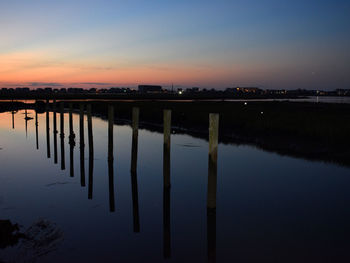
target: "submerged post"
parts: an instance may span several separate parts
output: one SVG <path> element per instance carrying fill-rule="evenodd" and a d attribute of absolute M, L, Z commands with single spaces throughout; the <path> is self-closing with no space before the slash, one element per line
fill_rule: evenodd
<path fill-rule="evenodd" d="M 46 129 L 47 145 L 47 158 L 51 158 L 50 149 L 50 135 L 49 131 L 50 127 L 49 120 L 49 100 L 47 100 L 46 103 Z"/>
<path fill-rule="evenodd" d="M 60 105 L 60 135 L 61 153 L 61 170 L 65 170 L 65 153 L 64 136 L 64 102 L 61 102 Z"/>
<path fill-rule="evenodd" d="M 53 103 L 53 128 L 54 144 L 54 162 L 56 165 L 58 161 L 57 150 L 57 132 L 58 134 L 57 127 L 57 115 L 56 110 L 57 112 L 56 105 L 56 100 L 54 100 Z"/>
<path fill-rule="evenodd" d="M 170 258 L 171 254 L 171 242 L 170 219 L 170 162 L 170 153 L 171 121 L 171 110 L 164 110 L 163 115 L 164 113 L 164 133 L 163 156 L 163 252 L 164 258 Z"/>
<path fill-rule="evenodd" d="M 208 181 L 207 204 L 207 236 L 208 252 L 208 256 L 209 262 L 216 262 L 216 203 L 217 181 L 217 160 L 218 144 L 219 122 L 219 114 L 209 113 L 209 147 L 208 170 Z"/>
<path fill-rule="evenodd" d="M 69 136 L 70 154 L 70 177 L 74 177 L 74 154 L 75 140 L 75 136 L 73 128 L 73 119 L 72 115 L 73 107 L 72 103 L 69 103 Z"/>
<path fill-rule="evenodd" d="M 114 106 L 110 105 L 108 107 L 108 163 L 109 183 L 109 200 L 110 212 L 114 212 L 115 210 L 114 189 L 114 175 L 113 158 L 114 160 L 113 153 L 113 136 L 114 116 Z"/>
<path fill-rule="evenodd" d="M 89 154 L 89 173 L 88 192 L 88 199 L 92 199 L 93 195 L 93 172 L 94 158 L 93 139 L 92 120 L 91 104 L 88 104 L 87 106 L 87 110 L 88 128 L 88 134 Z"/>
<path fill-rule="evenodd" d="M 138 203 L 138 194 L 137 173 L 137 164 L 138 142 L 138 134 L 139 112 L 139 108 L 134 107 L 132 110 L 132 145 L 131 166 L 131 170 L 130 168 L 131 174 L 132 195 L 133 211 L 133 231 L 136 233 L 140 232 L 139 206 Z"/>
<path fill-rule="evenodd" d="M 79 124 L 80 136 L 80 166 L 81 182 L 81 186 L 84 187 L 85 187 L 85 152 L 84 133 L 84 105 L 82 102 L 80 105 L 80 120 Z"/>

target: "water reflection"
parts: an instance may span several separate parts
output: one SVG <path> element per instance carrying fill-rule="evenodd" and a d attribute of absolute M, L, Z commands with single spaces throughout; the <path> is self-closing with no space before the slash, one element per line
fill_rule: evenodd
<path fill-rule="evenodd" d="M 57 132 L 58 134 L 57 127 L 57 117 L 56 100 L 54 100 L 53 105 L 53 129 L 54 145 L 54 163 L 56 164 L 58 163 L 57 144 Z"/>
<path fill-rule="evenodd" d="M 84 187 L 85 187 L 85 152 L 84 133 L 84 104 L 82 103 L 80 103 L 80 114 L 79 112 L 80 119 L 79 123 L 80 139 L 80 164 L 81 186 Z"/>
<path fill-rule="evenodd" d="M 137 163 L 138 141 L 138 136 L 139 114 L 139 108 L 134 107 L 132 110 L 132 139 L 131 170 L 130 168 L 131 174 L 132 197 L 133 213 L 133 229 L 135 233 L 139 233 L 140 231 L 139 205 L 138 199 L 138 195 L 137 172 Z"/>
<path fill-rule="evenodd" d="M 86 189 L 88 192 L 88 199 L 95 199 L 91 202 L 94 206 L 94 210 L 88 210 L 94 215 L 91 221 L 96 220 L 96 227 L 101 234 L 96 234 L 97 240 L 104 240 L 102 235 L 107 235 L 106 232 L 116 232 L 115 236 L 121 234 L 117 230 L 109 228 L 112 221 L 129 215 L 125 220 L 132 226 L 134 233 L 140 233 L 127 240 L 120 241 L 125 243 L 125 247 L 131 244 L 126 242 L 139 242 L 143 246 L 145 250 L 149 249 L 151 256 L 152 262 L 161 261 L 154 256 L 157 252 L 159 257 L 179 262 L 179 251 L 185 254 L 193 247 L 185 248 L 178 244 L 180 239 L 186 240 L 187 237 L 192 243 L 192 239 L 198 241 L 198 244 L 193 244 L 194 250 L 193 254 L 190 259 L 191 261 L 208 262 L 224 261 L 222 255 L 220 259 L 220 253 L 233 247 L 249 249 L 255 250 L 256 241 L 251 240 L 259 240 L 259 234 L 252 234 L 251 232 L 257 232 L 262 231 L 264 235 L 270 230 L 274 232 L 274 228 L 270 228 L 265 226 L 273 224 L 277 225 L 280 229 L 278 234 L 283 233 L 286 241 L 290 237 L 296 239 L 295 234 L 290 232 L 277 224 L 287 223 L 294 224 L 294 222 L 289 222 L 280 214 L 278 219 L 274 219 L 274 216 L 267 218 L 261 216 L 260 207 L 269 206 L 266 203 L 257 201 L 256 207 L 254 207 L 248 202 L 254 202 L 250 199 L 259 198 L 255 196 L 255 186 L 260 191 L 257 195 L 264 195 L 264 191 L 267 191 L 267 188 L 258 188 L 259 182 L 251 189 L 240 190 L 245 180 L 249 180 L 252 178 L 245 179 L 245 177 L 250 177 L 249 173 L 237 168 L 241 173 L 241 175 L 231 173 L 226 179 L 225 183 L 230 182 L 230 187 L 227 186 L 226 191 L 236 192 L 229 197 L 238 197 L 228 200 L 226 206 L 226 210 L 223 209 L 224 201 L 220 204 L 220 195 L 217 201 L 217 185 L 219 180 L 219 195 L 226 186 L 223 182 L 220 189 L 220 180 L 223 180 L 220 172 L 218 177 L 218 138 L 219 116 L 216 114 L 209 114 L 209 150 L 205 147 L 205 155 L 203 159 L 205 164 L 205 170 L 198 177 L 203 178 L 203 181 L 197 186 L 205 191 L 197 191 L 192 196 L 198 197 L 197 193 L 201 195 L 200 203 L 194 203 L 193 207 L 194 213 L 184 208 L 193 200 L 180 200 L 186 197 L 186 192 L 178 189 L 183 187 L 180 185 L 177 177 L 182 177 L 182 184 L 186 185 L 188 179 L 190 182 L 194 178 L 188 175 L 192 172 L 191 167 L 181 167 L 181 172 L 176 173 L 176 169 L 180 168 L 178 164 L 182 165 L 183 159 L 179 158 L 182 162 L 176 162 L 178 151 L 177 145 L 174 141 L 175 136 L 171 136 L 171 119 L 172 115 L 170 110 L 164 110 L 163 115 L 163 138 L 159 140 L 159 161 L 157 164 L 160 170 L 154 170 L 156 175 L 152 180 L 151 172 L 142 177 L 143 171 L 147 169 L 147 162 L 144 162 L 145 156 L 148 155 L 148 150 L 152 154 L 152 149 L 147 149 L 146 155 L 143 151 L 143 141 L 139 142 L 139 136 L 140 108 L 132 108 L 131 133 L 132 131 L 131 144 L 127 144 L 127 151 L 123 151 L 123 155 L 115 154 L 119 150 L 119 141 L 122 145 L 126 137 L 121 137 L 120 142 L 114 135 L 114 126 L 116 121 L 115 116 L 115 109 L 112 105 L 108 107 L 106 114 L 108 118 L 107 127 L 107 132 L 105 126 L 93 127 L 98 125 L 97 120 L 92 118 L 92 105 L 79 104 L 79 114 L 74 115 L 73 105 L 69 104 L 69 111 L 65 114 L 70 117 L 66 121 L 69 125 L 70 168 L 67 172 L 70 176 L 74 175 L 74 158 L 80 158 L 80 186 L 85 186 L 85 146 L 84 142 L 85 132 L 85 106 L 86 106 L 89 154 L 88 173 L 88 189 L 78 188 L 84 192 L 84 200 L 86 203 Z M 65 144 L 64 139 L 64 102 L 59 103 L 60 121 L 61 158 L 61 168 L 65 170 L 64 153 Z M 160 181 L 159 186 L 159 192 L 156 197 L 159 203 L 159 211 L 151 205 L 145 201 L 149 198 L 149 188 L 154 189 L 150 187 L 151 183 L 157 184 L 154 178 Z M 119 172 L 119 164 L 118 167 L 118 176 L 114 179 L 114 166 L 115 156 L 122 159 L 124 158 L 125 152 L 130 159 L 127 159 L 127 172 Z M 52 109 L 53 113 L 53 130 L 54 158 L 56 163 L 58 158 L 56 151 L 57 146 L 56 107 L 55 102 Z M 100 202 L 99 195 L 101 196 L 105 206 L 109 206 L 109 211 L 114 213 L 107 213 L 111 220 L 107 217 L 99 218 L 101 211 L 96 208 L 97 204 L 93 202 L 97 200 Z M 75 137 L 74 129 L 76 132 L 79 128 L 79 136 L 80 154 L 74 155 Z M 38 136 L 38 128 L 39 124 L 38 113 L 36 110 L 35 117 L 36 148 L 39 149 Z M 64 187 L 71 187 L 63 181 L 58 184 L 62 189 L 49 189 L 51 195 L 57 190 L 61 196 L 63 191 L 66 191 Z M 96 248 L 100 251 L 108 250 L 109 244 L 101 244 Z M 93 180 L 94 164 L 96 169 L 95 182 L 95 191 L 93 197 Z M 188 226 L 180 221 L 190 221 L 193 216 L 195 223 Z M 44 115 L 43 113 L 41 121 L 45 123 L 44 119 L 46 116 L 46 124 L 48 123 L 48 109 Z M 152 232 L 152 236 L 150 240 L 144 239 L 148 232 Z M 186 154 L 192 155 L 196 154 L 195 149 L 191 149 Z M 107 183 L 101 187 L 100 178 L 105 179 Z M 196 228 L 196 224 L 200 225 L 198 232 L 192 231 L 192 227 Z M 276 204 L 277 201 L 274 195 L 269 202 Z M 233 252 L 231 251 L 225 255 L 233 259 Z M 342 210 L 341 215 L 344 215 L 344 218 L 349 218 L 347 213 Z M 102 231 L 103 227 L 97 225 L 104 225 L 105 224 L 108 226 L 105 232 Z M 123 176 L 127 178 L 127 187 L 124 187 L 126 183 L 122 181 Z M 104 158 L 99 163 L 99 157 L 102 151 Z M 118 197 L 117 210 L 115 204 L 115 194 Z M 149 225 L 149 221 L 152 221 L 152 230 L 148 229 Z M 159 249 L 152 250 L 159 242 Z M 74 116 L 79 118 L 79 122 L 74 120 Z M 123 195 L 123 191 L 127 192 L 127 198 Z M 125 204 L 128 197 L 130 199 L 130 203 Z M 252 216 L 263 217 L 256 220 Z M 259 227 L 254 228 L 254 223 L 259 224 Z M 118 147 L 114 148 L 114 142 L 117 142 Z M 272 222 L 264 224 L 267 220 L 268 218 Z M 140 139 L 144 134 L 140 127 L 141 134 Z M 130 141 L 130 132 L 126 135 Z M 303 216 L 306 211 L 299 211 Z M 22 120 L 18 125 L 24 126 Z M 188 219 L 183 215 L 189 213 Z M 94 157 L 95 153 L 97 159 L 95 164 Z M 248 252 L 245 249 L 240 255 Z M 46 133 L 49 128 L 48 124 L 46 126 Z M 262 178 L 257 177 L 254 179 L 263 180 Z M 310 180 L 310 185 L 313 185 L 313 180 Z M 118 228 L 113 221 L 113 227 Z M 342 198 L 347 197 L 344 192 Z M 196 247 L 203 247 L 203 251 Z M 8 119 L 12 118 L 9 112 Z M 108 172 L 108 181 L 105 176 Z M 242 232 L 239 227 L 245 228 Z M 304 233 L 298 232 L 302 237 Z M 119 134 L 119 127 L 118 130 L 118 136 L 124 136 Z M 107 166 L 106 163 L 106 151 L 107 153 Z M 29 127 L 29 139 L 30 137 L 30 125 Z M 78 168 L 79 164 L 75 159 L 77 166 Z M 131 178 L 131 190 L 129 186 Z M 203 209 L 198 208 L 202 204 Z M 79 229 L 79 235 L 83 236 Z M 130 168 L 130 180 L 129 177 L 129 166 Z M 221 198 L 225 199 L 224 193 Z M 117 188 L 115 188 L 115 181 L 117 184 Z M 147 139 L 152 138 L 151 134 Z M 163 153 L 162 150 L 162 140 L 163 142 Z M 232 182 L 237 183 L 236 187 Z M 317 191 L 313 194 L 320 194 Z M 286 231 L 286 233 L 282 232 L 281 229 Z M 135 253 L 129 250 L 128 253 Z M 257 262 L 255 259 L 250 262 Z M 222 155 L 220 151 L 220 161 Z M 299 190 L 299 186 L 294 188 Z M 108 201 L 104 199 L 108 196 Z M 290 200 L 286 200 L 287 205 Z M 325 212 L 322 210 L 321 216 Z M 140 210 L 142 215 L 140 220 Z M 203 227 L 201 227 L 201 222 L 203 222 Z M 95 150 L 94 147 L 94 138 L 95 140 Z M 130 154 L 130 145 L 131 147 L 131 157 Z M 254 213 L 255 208 L 258 212 Z M 142 232 L 140 226 L 142 223 Z M 151 142 L 149 145 L 154 146 Z M 102 174 L 101 177 L 96 175 Z M 198 237 L 191 237 L 191 235 L 196 236 Z M 140 177 L 138 177 L 138 169 Z M 163 183 L 159 180 L 163 179 Z M 304 202 L 305 198 L 301 198 Z M 218 206 L 218 214 L 216 212 Z M 277 239 L 281 237 L 277 235 Z M 240 240 L 243 244 L 239 244 Z M 200 255 L 204 255 L 205 259 Z M 7 127 L 9 122 L 6 122 Z M 76 178 L 78 183 L 79 178 Z M 130 189 L 131 191 L 131 199 L 130 196 Z M 118 223 L 122 222 L 123 218 Z M 159 235 L 159 240 L 156 239 Z M 253 155 L 246 155 L 250 157 Z M 121 184 L 123 186 L 118 188 Z M 180 241 L 185 243 L 187 241 Z M 150 166 L 154 165 L 153 162 Z M 231 234 L 236 231 L 237 233 Z M 146 181 L 152 181 L 149 183 Z M 153 206 L 157 207 L 157 204 Z M 236 230 L 230 230 L 231 228 Z M 136 239 L 141 241 L 135 241 Z M 154 242 L 154 244 L 148 244 Z"/>
<path fill-rule="evenodd" d="M 89 169 L 88 188 L 88 198 L 91 199 L 92 199 L 93 195 L 93 183 L 94 155 L 93 140 L 92 121 L 92 109 L 91 104 L 88 104 L 87 107 L 88 130 L 88 134 L 89 154 Z"/>
<path fill-rule="evenodd" d="M 74 155 L 75 139 L 75 135 L 73 125 L 73 116 L 72 118 L 73 111 L 73 107 L 72 103 L 69 103 L 69 136 L 70 154 L 70 177 L 74 177 Z"/>
<path fill-rule="evenodd" d="M 109 203 L 110 211 L 113 212 L 115 211 L 114 190 L 114 168 L 113 163 L 114 159 L 113 154 L 113 136 L 114 116 L 114 107 L 109 105 L 108 110 L 108 162 L 109 192 Z"/>
<path fill-rule="evenodd" d="M 65 170 L 65 149 L 64 136 L 65 138 L 64 129 L 64 102 L 61 102 L 60 105 L 60 132 L 61 156 L 61 170 Z"/>

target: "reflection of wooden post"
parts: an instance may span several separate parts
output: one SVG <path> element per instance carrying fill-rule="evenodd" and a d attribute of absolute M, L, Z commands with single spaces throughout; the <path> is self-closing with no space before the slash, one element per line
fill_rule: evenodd
<path fill-rule="evenodd" d="M 69 136 L 70 154 L 70 176 L 73 177 L 74 177 L 74 154 L 75 140 L 75 136 L 73 128 L 73 119 L 72 115 L 73 107 L 72 103 L 69 103 Z"/>
<path fill-rule="evenodd" d="M 113 136 L 114 116 L 114 108 L 111 104 L 108 108 L 108 163 L 109 183 L 109 199 L 110 211 L 113 212 L 115 211 L 114 190 L 114 173 L 113 168 L 114 170 L 113 163 Z"/>
<path fill-rule="evenodd" d="M 92 121 L 91 104 L 90 104 L 88 106 L 87 104 L 87 109 L 88 129 L 88 133 L 89 153 L 89 173 L 88 192 L 88 198 L 91 199 L 92 199 L 93 193 L 93 172 L 94 158 L 93 139 Z"/>
<path fill-rule="evenodd" d="M 57 152 L 57 132 L 58 134 L 57 127 L 57 122 L 56 105 L 56 100 L 54 100 L 53 103 L 53 128 L 54 144 L 54 162 L 56 165 L 58 161 Z"/>
<path fill-rule="evenodd" d="M 164 110 L 164 134 L 163 157 L 163 214 L 163 252 L 164 258 L 170 258 L 171 254 L 171 243 L 170 220 L 170 147 L 171 125 L 171 110 Z"/>
<path fill-rule="evenodd" d="M 50 127 L 49 120 L 49 100 L 47 100 L 46 103 L 46 129 L 47 145 L 47 158 L 50 158 L 51 157 L 50 150 L 50 136 L 49 131 Z"/>
<path fill-rule="evenodd" d="M 35 119 L 36 133 L 36 149 L 39 149 L 38 134 L 38 114 L 36 109 L 35 111 Z"/>
<path fill-rule="evenodd" d="M 65 153 L 64 136 L 64 102 L 61 102 L 60 105 L 60 134 L 61 152 L 61 170 L 64 170 L 65 168 Z"/>
<path fill-rule="evenodd" d="M 132 146 L 131 165 L 131 171 L 132 173 L 136 173 L 137 169 L 137 161 L 138 143 L 138 131 L 139 113 L 139 108 L 134 107 L 133 109 L 132 107 Z"/>
<path fill-rule="evenodd" d="M 85 185 L 85 153 L 84 134 L 84 105 L 82 102 L 80 105 L 80 120 L 79 124 L 80 128 L 80 164 L 81 182 L 81 186 L 84 187 Z"/>
<path fill-rule="evenodd" d="M 217 181 L 217 160 L 218 144 L 219 122 L 219 114 L 214 114 L 210 113 L 209 116 L 209 143 L 208 178 L 207 206 L 207 226 L 208 256 L 209 262 L 216 262 L 216 203 Z"/>
<path fill-rule="evenodd" d="M 133 213 L 133 229 L 136 233 L 140 232 L 139 208 L 138 201 L 138 195 L 137 174 L 137 164 L 138 142 L 138 132 L 139 112 L 139 108 L 134 107 L 132 110 L 132 145 L 131 166 L 131 179 L 132 191 Z"/>

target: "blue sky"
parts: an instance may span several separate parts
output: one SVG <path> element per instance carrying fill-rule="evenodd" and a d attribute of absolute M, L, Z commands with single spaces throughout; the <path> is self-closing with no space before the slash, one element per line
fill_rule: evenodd
<path fill-rule="evenodd" d="M 180 1 L 47 1 L 33 1 L 0 0 L 0 82 L 7 83 L 48 82 L 73 83 L 90 82 L 113 83 L 117 85 L 136 85 L 142 83 L 152 83 L 165 85 L 199 86 L 209 88 L 223 88 L 233 86 L 259 86 L 265 88 L 320 88 L 325 89 L 350 88 L 350 1 L 276 1 L 272 0 L 248 1 L 198 1 L 194 0 Z"/>

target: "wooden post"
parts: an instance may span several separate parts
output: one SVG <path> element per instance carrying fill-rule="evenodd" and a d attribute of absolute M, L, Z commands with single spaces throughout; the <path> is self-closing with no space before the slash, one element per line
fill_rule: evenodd
<path fill-rule="evenodd" d="M 217 160 L 218 144 L 219 122 L 219 114 L 209 113 L 209 147 L 208 170 L 208 181 L 207 204 L 207 234 L 208 254 L 208 258 L 209 262 L 216 262 L 216 203 L 217 181 Z"/>
<path fill-rule="evenodd" d="M 170 147 L 171 141 L 170 143 L 171 129 L 171 110 L 164 110 L 164 134 L 163 155 L 163 171 L 164 187 L 170 187 Z"/>
<path fill-rule="evenodd" d="M 53 128 L 54 144 L 54 162 L 56 165 L 58 161 L 57 150 L 57 132 L 58 134 L 57 127 L 57 115 L 56 110 L 57 112 L 56 105 L 56 100 L 54 100 L 53 103 Z"/>
<path fill-rule="evenodd" d="M 130 168 L 131 174 L 132 195 L 133 209 L 133 230 L 135 233 L 139 233 L 140 231 L 139 206 L 138 201 L 138 194 L 137 173 L 137 164 L 138 142 L 138 134 L 139 112 L 139 108 L 135 107 L 132 110 L 132 144 L 131 165 L 131 170 Z"/>
<path fill-rule="evenodd" d="M 218 142 L 219 114 L 212 114 L 212 112 L 209 116 L 209 150 L 208 177 L 208 186 L 207 207 L 210 209 L 215 209 L 216 207 L 216 199 L 217 177 L 217 160 Z"/>
<path fill-rule="evenodd" d="M 36 149 L 39 149 L 38 134 L 38 114 L 36 109 L 35 111 L 35 119 L 36 133 Z"/>
<path fill-rule="evenodd" d="M 15 125 L 14 116 L 15 112 L 13 109 L 11 113 L 12 113 L 12 129 L 15 129 Z"/>
<path fill-rule="evenodd" d="M 93 172 L 94 158 L 93 139 L 92 120 L 92 113 L 91 104 L 89 104 L 87 105 L 87 109 L 88 129 L 88 134 L 89 154 L 89 173 L 88 192 L 88 199 L 92 199 L 93 195 Z"/>
<path fill-rule="evenodd" d="M 80 120 L 79 125 L 80 129 L 80 166 L 81 182 L 81 186 L 84 187 L 85 187 L 85 152 L 84 133 L 84 105 L 82 102 L 80 105 Z"/>
<path fill-rule="evenodd" d="M 138 143 L 138 132 L 139 114 L 139 108 L 134 107 L 133 109 L 132 107 L 132 145 L 131 164 L 131 171 L 132 173 L 136 173 L 137 169 L 137 161 Z"/>
<path fill-rule="evenodd" d="M 28 123 L 28 118 L 27 109 L 25 109 L 25 127 L 26 139 L 27 137 Z"/>
<path fill-rule="evenodd" d="M 114 161 L 113 152 L 113 136 L 114 116 L 114 106 L 110 105 L 109 104 L 108 111 L 108 163 L 109 183 L 109 200 L 110 212 L 114 212 L 115 210 L 114 189 L 114 170 L 113 159 Z"/>
<path fill-rule="evenodd" d="M 73 107 L 72 103 L 69 103 L 69 136 L 70 154 L 70 177 L 74 177 L 74 153 L 75 141 L 75 137 L 73 125 L 73 119 L 72 115 Z"/>
<path fill-rule="evenodd" d="M 47 100 L 46 103 L 46 129 L 47 145 L 47 158 L 51 158 L 50 149 L 50 136 L 49 129 L 50 131 L 49 116 L 49 100 Z"/>
<path fill-rule="evenodd" d="M 170 142 L 171 132 L 171 110 L 164 110 L 164 133 L 163 156 L 163 252 L 164 258 L 170 258 L 171 254 L 171 241 L 170 220 L 170 185 L 171 187 L 170 180 L 170 148 L 171 140 Z"/>
<path fill-rule="evenodd" d="M 65 153 L 64 136 L 65 138 L 64 131 L 64 102 L 61 102 L 60 105 L 60 135 L 61 153 L 61 170 L 65 170 Z"/>

